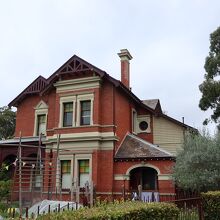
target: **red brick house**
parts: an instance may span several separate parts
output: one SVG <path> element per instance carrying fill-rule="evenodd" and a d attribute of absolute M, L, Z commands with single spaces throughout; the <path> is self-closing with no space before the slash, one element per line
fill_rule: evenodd
<path fill-rule="evenodd" d="M 158 191 L 162 193 L 175 193 L 175 188 L 172 178 L 172 167 L 175 162 L 175 153 L 180 148 L 183 141 L 185 131 L 192 128 L 168 116 L 163 114 L 159 100 L 140 100 L 130 89 L 130 79 L 129 62 L 132 58 L 128 50 L 124 49 L 118 53 L 121 60 L 121 81 L 114 79 L 107 73 L 75 55 L 65 63 L 47 79 L 41 76 L 35 80 L 8 105 L 17 107 L 17 113 L 15 139 L 19 137 L 21 131 L 23 140 L 28 139 L 36 142 L 36 138 L 41 132 L 44 136 L 43 143 L 46 148 L 45 158 L 49 157 L 49 149 L 55 149 L 57 145 L 57 134 L 60 134 L 60 150 L 59 157 L 61 169 L 59 172 L 62 189 L 70 189 L 73 182 L 83 187 L 86 181 L 93 181 L 96 186 L 96 192 L 100 195 L 115 195 L 120 194 L 122 185 L 127 189 L 137 190 L 138 185 L 142 185 L 143 191 Z M 1 146 L 8 144 L 2 141 Z"/>

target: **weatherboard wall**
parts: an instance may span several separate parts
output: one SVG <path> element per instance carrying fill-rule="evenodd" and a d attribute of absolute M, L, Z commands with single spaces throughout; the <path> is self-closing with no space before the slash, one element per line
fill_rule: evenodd
<path fill-rule="evenodd" d="M 179 125 L 176 124 L 162 117 L 154 117 L 153 120 L 154 127 L 153 140 L 154 144 L 159 145 L 159 147 L 160 147 L 175 155 L 180 150 L 183 143 L 184 135 L 184 131 L 185 129 Z"/>

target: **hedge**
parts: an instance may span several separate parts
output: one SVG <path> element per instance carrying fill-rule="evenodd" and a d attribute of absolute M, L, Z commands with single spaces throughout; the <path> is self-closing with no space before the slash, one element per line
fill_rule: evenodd
<path fill-rule="evenodd" d="M 219 220 L 220 218 L 220 191 L 210 191 L 206 193 L 201 193 L 203 206 L 204 214 L 205 219 L 212 220 Z"/>
<path fill-rule="evenodd" d="M 91 208 L 82 208 L 78 210 L 74 211 L 66 211 L 59 213 L 54 213 L 43 215 L 38 217 L 37 220 L 57 220 L 55 219 L 64 220 L 77 220 L 81 219 L 90 220 L 105 220 L 109 219 L 120 220 L 124 219 L 129 220 L 133 219 L 138 220 L 171 220 L 176 219 L 179 213 L 179 209 L 173 204 L 165 203 L 146 203 L 134 201 L 130 201 L 128 202 L 109 204 L 103 206 Z"/>

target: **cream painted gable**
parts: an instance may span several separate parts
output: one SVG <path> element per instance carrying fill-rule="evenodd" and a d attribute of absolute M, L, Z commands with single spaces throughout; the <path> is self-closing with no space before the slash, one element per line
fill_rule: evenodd
<path fill-rule="evenodd" d="M 184 137 L 185 128 L 165 118 L 161 117 L 154 117 L 153 120 L 153 140 L 154 144 L 159 145 L 160 148 L 164 149 L 173 154 L 176 155 L 176 154 L 181 148 L 183 143 Z"/>
<path fill-rule="evenodd" d="M 48 106 L 42 99 L 36 106 L 34 109 L 48 109 Z"/>

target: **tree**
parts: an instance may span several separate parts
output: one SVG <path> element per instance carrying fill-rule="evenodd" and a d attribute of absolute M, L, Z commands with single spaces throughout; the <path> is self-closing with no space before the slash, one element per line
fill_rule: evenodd
<path fill-rule="evenodd" d="M 205 132 L 204 131 L 202 135 L 198 135 L 188 134 L 185 139 L 182 151 L 177 154 L 176 163 L 174 169 L 174 178 L 176 182 L 177 186 L 185 189 L 189 189 L 203 191 L 220 189 L 220 162 L 219 164 L 220 158 L 220 134 L 217 134 L 214 138 Z"/>
<path fill-rule="evenodd" d="M 210 49 L 209 56 L 206 57 L 204 68 L 205 68 L 206 73 L 204 77 L 205 78 L 203 82 L 199 87 L 200 90 L 202 94 L 202 98 L 200 100 L 199 107 L 203 110 L 205 111 L 212 108 L 213 112 L 210 118 L 216 123 L 218 123 L 218 128 L 220 131 L 220 80 L 219 82 L 218 78 L 220 75 L 220 27 L 218 27 L 214 32 L 210 34 Z M 206 119 L 203 124 L 207 124 L 210 120 L 210 119 Z"/>
<path fill-rule="evenodd" d="M 0 107 L 0 139 L 7 139 L 13 137 L 15 129 L 16 115 L 16 113 L 12 111 L 9 107 L 5 106 L 4 107 Z"/>
<path fill-rule="evenodd" d="M 0 168 L 0 201 L 7 199 L 9 195 L 10 190 L 11 182 L 10 174 L 7 167 L 9 165 L 4 163 L 3 163 Z"/>

